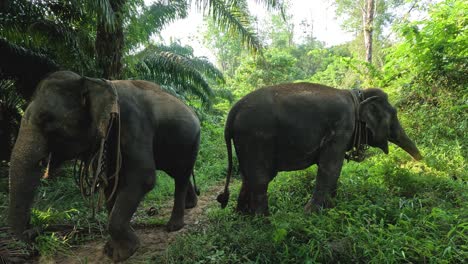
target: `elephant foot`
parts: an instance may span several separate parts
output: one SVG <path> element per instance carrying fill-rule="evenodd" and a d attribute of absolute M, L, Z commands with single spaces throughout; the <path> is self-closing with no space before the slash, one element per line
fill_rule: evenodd
<path fill-rule="evenodd" d="M 250 209 L 240 208 L 236 208 L 236 212 L 241 215 L 253 215 L 253 214 Z"/>
<path fill-rule="evenodd" d="M 268 200 L 267 194 L 268 193 L 264 192 L 253 196 L 250 200 L 251 202 L 250 207 L 252 212 L 256 215 L 267 216 L 269 215 Z"/>
<path fill-rule="evenodd" d="M 172 219 L 167 223 L 166 228 L 168 232 L 170 232 L 177 231 L 181 229 L 185 225 L 183 221 L 184 220 L 172 220 Z"/>
<path fill-rule="evenodd" d="M 185 203 L 185 209 L 190 209 L 196 207 L 198 200 L 197 196 L 195 195 L 194 195 L 190 197 L 187 195 Z"/>
<path fill-rule="evenodd" d="M 326 208 L 332 208 L 334 207 L 334 203 L 329 199 L 317 199 L 313 198 L 305 205 L 304 210 L 305 213 L 308 214 L 316 213 Z"/>
<path fill-rule="evenodd" d="M 256 210 L 255 208 L 254 214 L 256 215 L 265 216 L 269 216 L 270 214 L 268 208 L 257 208 Z"/>
<path fill-rule="evenodd" d="M 236 210 L 239 214 L 244 215 L 253 215 L 268 216 L 270 215 L 269 211 L 268 206 L 263 206 L 253 207 L 241 204 L 239 205 L 238 203 L 238 207 L 237 205 Z"/>
<path fill-rule="evenodd" d="M 239 201 L 238 201 L 236 209 L 236 212 L 242 215 L 248 215 L 252 214 L 252 212 L 247 202 Z"/>
<path fill-rule="evenodd" d="M 38 236 L 43 232 L 42 228 L 38 227 L 32 227 L 34 228 L 27 229 L 21 233 L 22 234 L 18 236 L 20 239 L 26 243 L 30 244 L 34 242 L 37 236 Z"/>
<path fill-rule="evenodd" d="M 133 255 L 135 251 L 139 248 L 140 243 L 138 238 L 137 238 L 135 234 L 133 234 L 130 239 L 126 240 L 109 240 L 104 247 L 104 253 L 115 262 L 118 262 L 123 261 L 127 259 Z"/>
<path fill-rule="evenodd" d="M 304 210 L 305 214 L 309 215 L 313 213 L 319 212 L 322 208 L 311 201 L 310 201 L 305 205 Z"/>
<path fill-rule="evenodd" d="M 252 210 L 255 215 L 268 216 L 269 216 L 269 212 L 268 203 L 267 201 L 262 201 L 258 203 L 258 205 L 254 206 L 253 206 Z"/>

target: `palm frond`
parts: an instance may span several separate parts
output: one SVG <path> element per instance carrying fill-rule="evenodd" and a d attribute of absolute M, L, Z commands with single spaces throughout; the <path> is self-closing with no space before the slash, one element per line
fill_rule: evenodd
<path fill-rule="evenodd" d="M 212 97 L 213 93 L 208 83 L 204 77 L 197 71 L 192 67 L 190 60 L 182 56 L 173 53 L 167 52 L 161 52 L 148 57 L 147 56 L 147 60 L 151 61 L 152 71 L 158 70 L 159 74 L 164 75 L 167 77 L 172 77 L 172 79 L 176 81 L 175 83 L 184 85 L 184 81 L 185 83 L 194 85 L 197 89 L 195 90 L 201 90 L 205 93 Z M 193 92 L 191 89 L 187 89 L 188 91 Z"/>
<path fill-rule="evenodd" d="M 155 33 L 159 32 L 168 24 L 176 20 L 187 16 L 188 6 L 187 1 L 183 0 L 173 0 L 168 3 L 164 3 L 161 1 L 154 3 L 149 6 L 138 6 L 129 11 L 130 12 L 128 24 L 125 29 L 125 33 L 127 37 L 127 44 L 130 49 L 139 43 L 148 41 L 150 36 Z"/>
<path fill-rule="evenodd" d="M 239 0 L 202 0 L 197 2 L 198 7 L 208 13 L 211 17 L 216 25 L 229 34 L 241 36 L 240 37 L 245 46 L 255 52 L 259 51 L 261 49 L 261 45 L 256 34 L 251 28 L 251 19 L 246 2 Z"/>
<path fill-rule="evenodd" d="M 181 91 L 175 89 L 175 87 L 170 85 L 166 85 L 160 84 L 160 87 L 174 96 L 184 101 L 188 101 L 187 100 L 185 96 L 185 92 Z"/>
<path fill-rule="evenodd" d="M 0 145 L 2 146 L 0 149 L 0 160 L 8 160 L 10 156 L 13 145 L 14 139 L 17 134 L 21 119 L 22 109 L 24 107 L 25 103 L 24 99 L 17 93 L 12 80 L 0 79 Z"/>
<path fill-rule="evenodd" d="M 98 18 L 100 23 L 104 24 L 108 29 L 111 33 L 115 28 L 116 19 L 116 15 L 113 9 L 110 1 L 113 1 L 111 0 L 96 0 L 92 1 L 85 1 L 85 8 L 87 12 L 91 13 L 96 14 Z"/>
<path fill-rule="evenodd" d="M 0 57 L 2 58 L 0 61 L 0 77 L 19 80 L 21 84 L 19 91 L 25 99 L 29 99 L 32 95 L 37 84 L 47 73 L 58 70 L 59 66 L 53 61 L 42 54 L 32 52 L 21 47 L 11 43 L 0 37 Z"/>
<path fill-rule="evenodd" d="M 215 80 L 218 84 L 222 84 L 225 83 L 225 80 L 222 72 L 205 57 L 196 57 L 192 58 L 191 63 L 195 69 L 196 69 L 202 73 L 209 78 Z"/>
<path fill-rule="evenodd" d="M 17 1 L 12 1 L 1 10 L 0 19 L 0 37 L 8 39 L 11 43 L 15 43 L 36 52 L 44 54 L 57 61 L 68 69 L 76 71 L 83 74 L 92 72 L 94 57 L 94 43 L 93 28 L 86 22 L 95 19 L 87 15 L 85 5 L 81 1 L 75 0 L 65 1 L 47 0 L 37 1 L 19 0 Z"/>
<path fill-rule="evenodd" d="M 169 45 L 156 44 L 148 46 L 141 54 L 149 54 L 157 52 L 166 52 L 173 53 L 182 57 L 186 58 L 186 63 L 201 73 L 207 78 L 215 81 L 218 83 L 225 83 L 224 77 L 221 71 L 214 66 L 206 57 L 195 57 L 193 48 L 189 46 L 181 46 L 178 42 L 174 42 Z"/>
<path fill-rule="evenodd" d="M 66 68 L 74 70 L 82 74 L 90 72 L 94 65 L 92 64 L 94 60 L 94 41 L 86 31 L 75 29 L 66 25 L 47 20 L 38 20 L 29 29 L 29 35 L 34 41 L 36 45 L 46 46 L 48 48 L 43 52 L 62 58 L 63 62 L 62 63 Z"/>
<path fill-rule="evenodd" d="M 8 110 L 7 112 L 11 113 L 11 117 L 12 116 L 16 117 L 16 120 L 20 120 L 21 116 L 20 112 L 22 107 L 24 107 L 26 101 L 15 91 L 14 81 L 6 79 L 0 79 L 0 103 L 2 106 L 3 111 Z"/>
<path fill-rule="evenodd" d="M 214 92 L 215 96 L 221 98 L 228 100 L 231 104 L 234 100 L 234 96 L 231 90 L 229 89 L 221 88 L 223 89 L 215 89 Z"/>
<path fill-rule="evenodd" d="M 173 42 L 169 45 L 157 44 L 153 47 L 157 50 L 160 51 L 164 51 L 173 53 L 181 56 L 190 57 L 190 58 L 193 57 L 193 53 L 194 51 L 192 47 L 190 46 L 183 46 L 176 42 Z"/>
<path fill-rule="evenodd" d="M 166 51 L 163 51 L 145 55 L 136 66 L 140 78 L 153 81 L 160 84 L 164 87 L 171 87 L 172 90 L 168 89 L 168 91 L 172 91 L 186 98 L 186 94 L 188 93 L 192 94 L 200 99 L 204 105 L 209 106 L 213 95 L 213 92 L 207 81 L 200 72 L 194 68 L 189 58 L 173 53 Z"/>
<path fill-rule="evenodd" d="M 270 10 L 281 10 L 284 8 L 285 2 L 286 1 L 278 0 L 256 0 L 257 3 L 262 4 L 267 8 Z"/>

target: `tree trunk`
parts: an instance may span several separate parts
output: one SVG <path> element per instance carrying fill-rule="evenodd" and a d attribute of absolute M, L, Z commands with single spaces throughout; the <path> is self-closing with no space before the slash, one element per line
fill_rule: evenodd
<path fill-rule="evenodd" d="M 115 16 L 115 25 L 109 25 L 104 19 L 100 18 L 98 20 L 97 32 L 95 45 L 96 47 L 97 65 L 101 72 L 103 78 L 110 79 L 119 79 L 122 71 L 122 62 L 124 42 L 123 27 L 123 19 L 122 10 L 126 0 L 110 0 L 110 3 Z"/>
<path fill-rule="evenodd" d="M 375 5 L 375 1 L 373 0 L 366 0 L 366 5 L 364 10 L 363 11 L 363 24 L 364 42 L 365 46 L 366 56 L 365 58 L 367 63 L 372 63 L 372 47 L 373 25 L 374 15 Z"/>

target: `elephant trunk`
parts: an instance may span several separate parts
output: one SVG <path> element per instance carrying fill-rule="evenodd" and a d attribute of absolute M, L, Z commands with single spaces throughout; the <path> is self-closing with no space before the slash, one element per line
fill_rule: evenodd
<path fill-rule="evenodd" d="M 11 228 L 16 236 L 24 239 L 23 233 L 28 227 L 30 219 L 30 210 L 36 189 L 40 181 L 41 173 L 40 161 L 47 156 L 46 141 L 43 135 L 23 118 L 18 137 L 13 149 L 10 162 L 9 182 L 10 188 L 9 211 L 8 221 Z"/>
<path fill-rule="evenodd" d="M 398 130 L 397 137 L 394 139 L 390 139 L 391 142 L 397 145 L 407 152 L 409 154 L 416 160 L 420 160 L 422 159 L 422 155 L 421 155 L 419 150 L 414 143 L 407 135 L 401 126 L 400 126 Z"/>

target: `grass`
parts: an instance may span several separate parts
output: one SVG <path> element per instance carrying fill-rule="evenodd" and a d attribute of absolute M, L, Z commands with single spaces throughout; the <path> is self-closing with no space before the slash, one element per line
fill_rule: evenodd
<path fill-rule="evenodd" d="M 232 198 L 228 208 L 223 210 L 214 205 L 209 212 L 206 222 L 202 227 L 179 239 L 169 248 L 166 255 L 160 257 L 156 261 L 167 263 L 238 263 L 242 262 L 277 263 L 399 263 L 403 262 L 424 263 L 461 263 L 467 259 L 468 224 L 466 206 L 468 192 L 465 182 L 440 175 L 436 173 L 427 173 L 421 170 L 419 164 L 410 160 L 402 153 L 393 149 L 393 154 L 387 156 L 377 155 L 363 163 L 349 163 L 344 166 L 335 207 L 309 216 L 303 214 L 303 206 L 311 196 L 316 172 L 315 167 L 302 171 L 281 174 L 269 185 L 269 199 L 271 214 L 269 218 L 240 216 L 232 212 L 236 202 Z M 239 184 L 234 184 L 232 197 L 237 196 Z"/>

